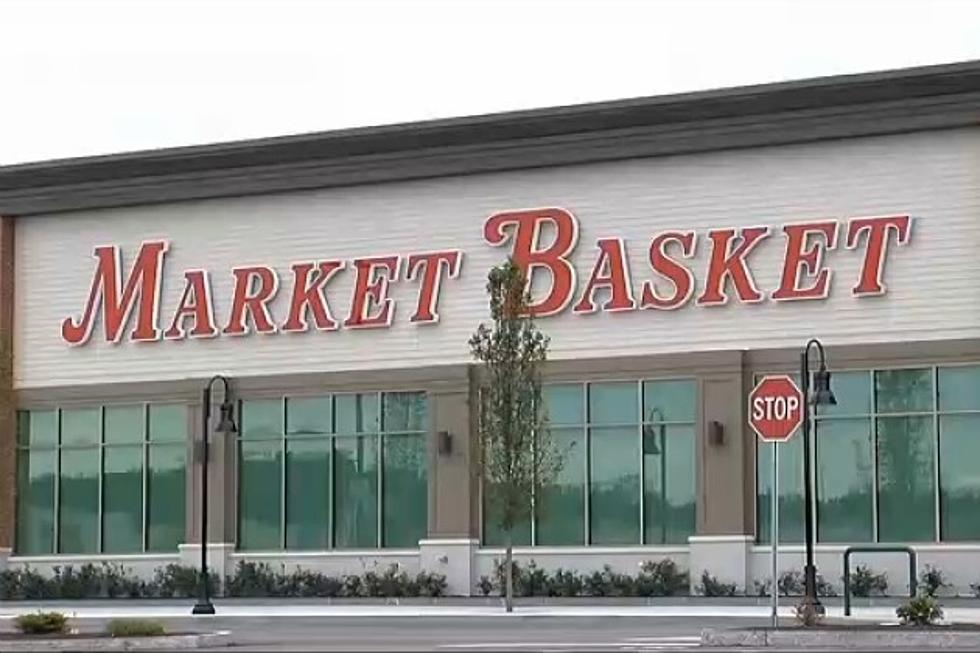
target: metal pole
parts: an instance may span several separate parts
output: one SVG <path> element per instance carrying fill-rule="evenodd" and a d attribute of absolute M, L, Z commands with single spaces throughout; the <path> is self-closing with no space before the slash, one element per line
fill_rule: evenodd
<path fill-rule="evenodd" d="M 211 381 L 204 388 L 202 395 L 202 449 L 201 482 L 202 495 L 200 536 L 201 556 L 201 565 L 199 583 L 199 600 L 192 610 L 192 614 L 199 615 L 213 615 L 215 611 L 210 599 L 208 581 L 207 551 L 208 507 L 208 479 L 209 455 L 208 432 L 210 417 L 211 393 Z"/>
<path fill-rule="evenodd" d="M 806 564 L 804 570 L 805 592 L 804 603 L 812 605 L 818 613 L 822 613 L 822 606 L 816 595 L 816 575 L 814 562 L 813 503 L 812 497 L 811 478 L 809 388 L 810 383 L 809 374 L 808 354 L 810 342 L 801 353 L 801 382 L 803 398 L 802 416 L 804 457 L 804 475 L 805 531 Z"/>
<path fill-rule="evenodd" d="M 771 543 L 772 547 L 771 564 L 772 628 L 778 628 L 778 607 L 779 603 L 778 590 L 778 545 L 779 523 L 779 500 L 778 491 L 779 485 L 778 478 L 778 464 L 779 446 L 777 442 L 772 443 L 773 450 L 772 455 L 773 459 L 771 493 Z"/>

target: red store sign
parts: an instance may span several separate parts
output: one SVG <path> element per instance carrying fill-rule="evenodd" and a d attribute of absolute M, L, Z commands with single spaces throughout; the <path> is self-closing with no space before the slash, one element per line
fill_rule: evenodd
<path fill-rule="evenodd" d="M 824 263 L 825 254 L 842 246 L 864 259 L 857 279 L 851 280 L 851 295 L 861 297 L 885 294 L 883 275 L 889 244 L 904 245 L 910 240 L 912 221 L 908 215 L 812 221 L 785 225 L 778 229 L 763 226 L 711 229 L 700 234 L 692 230 L 669 230 L 655 234 L 647 246 L 649 267 L 638 284 L 629 266 L 625 241 L 614 237 L 597 239 L 597 253 L 583 284 L 570 258 L 578 243 L 578 219 L 569 211 L 556 207 L 495 213 L 485 221 L 483 237 L 490 246 L 510 246 L 513 260 L 530 272 L 544 268 L 550 281 L 531 308 L 539 318 L 558 314 L 570 307 L 577 315 L 599 311 L 676 310 L 691 303 L 706 307 L 723 305 L 732 300 L 744 303 L 820 300 L 828 296 L 833 268 Z M 443 285 L 459 278 L 465 255 L 460 249 L 358 258 L 292 262 L 288 279 L 281 279 L 274 269 L 264 264 L 231 268 L 234 284 L 228 315 L 215 316 L 208 269 L 184 269 L 184 288 L 176 306 L 159 306 L 168 244 L 165 240 L 143 242 L 129 271 L 123 278 L 120 247 L 113 245 L 95 247 L 96 269 L 81 315 L 65 318 L 61 326 L 62 339 L 73 346 L 89 342 L 101 311 L 106 341 L 132 340 L 138 342 L 245 335 L 252 332 L 267 334 L 361 328 L 388 328 L 393 322 L 397 308 L 389 292 L 392 283 L 413 283 L 419 289 L 408 321 L 421 325 L 439 322 L 438 304 Z M 779 286 L 769 291 L 758 288 L 752 273 L 751 253 L 762 241 L 780 236 L 785 245 Z M 353 292 L 341 315 L 328 303 L 325 291 L 340 274 L 354 275 Z M 285 319 L 276 320 L 269 307 L 285 282 L 290 304 Z M 710 252 L 700 285 L 690 264 L 700 247 Z M 545 226 L 556 233 L 552 242 L 542 247 L 540 235 Z M 670 292 L 657 291 L 652 279 L 666 281 Z M 599 304 L 594 296 L 602 288 L 608 296 Z M 133 311 L 136 315 L 132 330 L 124 334 Z"/>

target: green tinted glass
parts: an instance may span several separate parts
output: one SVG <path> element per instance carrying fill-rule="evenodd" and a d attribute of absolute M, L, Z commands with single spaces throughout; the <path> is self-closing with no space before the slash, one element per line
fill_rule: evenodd
<path fill-rule="evenodd" d="M 96 445 L 100 443 L 101 410 L 96 408 L 63 410 L 61 414 L 61 442 L 63 446 L 77 446 Z"/>
<path fill-rule="evenodd" d="M 104 415 L 105 423 L 104 440 L 105 444 L 126 444 L 141 443 L 144 438 L 144 411 L 142 405 L 130 405 L 128 406 L 106 406 Z"/>
<path fill-rule="evenodd" d="M 271 400 L 250 400 L 241 402 L 241 439 L 260 440 L 281 438 L 283 433 L 283 403 L 281 399 Z"/>
<path fill-rule="evenodd" d="M 695 454 L 695 432 L 693 426 L 674 425 L 670 426 L 648 426 L 644 428 L 644 493 L 645 544 L 687 544 L 688 537 L 694 534 L 695 522 L 696 471 Z"/>
<path fill-rule="evenodd" d="M 100 453 L 98 448 L 91 449 L 62 449 L 61 454 L 61 465 L 59 499 L 60 510 L 59 519 L 59 552 L 69 554 L 98 553 L 99 519 L 99 489 Z M 66 413 L 83 411 L 64 411 Z"/>
<path fill-rule="evenodd" d="M 324 549 L 330 547 L 331 466 L 330 462 L 331 438 L 320 438 L 286 439 L 286 547 L 297 549 Z"/>
<path fill-rule="evenodd" d="M 831 376 L 831 388 L 837 401 L 837 405 L 820 405 L 816 407 L 817 413 L 822 416 L 854 416 L 869 415 L 872 410 L 872 390 L 871 386 L 872 378 L 870 373 L 866 371 L 850 371 L 846 372 L 833 372 Z"/>
<path fill-rule="evenodd" d="M 931 417 L 891 417 L 877 419 L 878 491 L 879 541 L 889 543 L 922 542 L 935 540 L 935 490 L 933 470 L 934 447 Z"/>
<path fill-rule="evenodd" d="M 696 382 L 692 380 L 671 380 L 669 381 L 648 381 L 643 383 L 644 404 L 643 419 L 648 422 L 695 422 L 697 413 L 696 404 Z"/>
<path fill-rule="evenodd" d="M 611 424 L 629 424 L 638 422 L 638 384 L 633 382 L 618 382 L 614 383 L 597 383 L 589 385 L 589 422 L 596 425 Z"/>
<path fill-rule="evenodd" d="M 184 443 L 187 439 L 188 421 L 187 409 L 186 405 L 172 404 L 168 405 L 149 405 L 149 420 L 148 439 L 153 442 L 163 441 Z"/>
<path fill-rule="evenodd" d="M 590 523 L 591 543 L 601 545 L 640 544 L 639 511 L 639 494 L 640 490 L 639 465 L 640 452 L 638 427 L 603 427 L 591 429 L 590 439 L 591 481 L 590 492 Z"/>
<path fill-rule="evenodd" d="M 551 433 L 552 441 L 562 455 L 563 465 L 553 483 L 542 488 L 535 504 L 536 512 L 536 545 L 583 545 L 585 541 L 585 503 L 586 497 L 585 440 L 583 427 L 554 428 Z M 581 403 L 581 387 L 577 386 L 580 407 Z"/>
<path fill-rule="evenodd" d="M 54 553 L 54 544 L 53 539 L 54 525 L 55 482 L 57 455 L 56 450 L 18 450 L 18 496 L 16 532 L 17 536 L 17 553 L 21 555 L 37 555 Z"/>
<path fill-rule="evenodd" d="M 488 546 L 502 546 L 506 543 L 505 532 L 501 524 L 502 507 L 501 509 L 502 493 L 495 484 L 485 483 L 483 490 L 483 520 L 484 524 L 483 537 L 483 545 Z M 515 525 L 511 534 L 513 546 L 529 546 L 531 542 L 531 520 L 526 516 L 520 523 Z"/>
<path fill-rule="evenodd" d="M 400 393 L 387 393 L 383 395 L 384 407 L 384 431 L 389 432 L 420 432 L 428 430 L 427 409 L 427 402 L 425 393 L 415 392 L 404 392 Z"/>
<path fill-rule="evenodd" d="M 287 435 L 317 435 L 328 434 L 332 432 L 332 401 L 330 396 L 324 397 L 300 398 L 290 398 L 286 400 Z"/>
<path fill-rule="evenodd" d="M 281 545 L 280 538 L 282 440 L 248 441 L 242 440 L 240 445 L 239 512 L 239 546 L 244 549 L 279 549 Z"/>
<path fill-rule="evenodd" d="M 143 477 L 142 445 L 106 447 L 104 451 L 103 470 L 103 510 L 102 521 L 103 553 L 134 553 L 141 552 L 143 548 Z"/>
<path fill-rule="evenodd" d="M 379 431 L 379 416 L 378 395 L 374 393 L 366 393 L 364 394 L 344 394 L 335 396 L 336 433 L 344 435 L 359 433 L 375 433 Z"/>
<path fill-rule="evenodd" d="M 186 540 L 185 533 L 186 491 L 185 486 L 186 444 L 180 443 L 154 444 L 149 445 L 148 452 L 149 466 L 147 472 L 147 546 L 149 551 L 160 552 L 177 552 L 178 545 Z"/>
<path fill-rule="evenodd" d="M 939 368 L 938 373 L 939 395 L 939 407 L 942 411 L 965 410 L 980 410 L 980 366 L 964 366 Z"/>
<path fill-rule="evenodd" d="M 779 446 L 779 541 L 789 543 L 803 542 L 804 536 L 804 514 L 802 456 L 802 437 L 796 436 L 786 442 L 775 445 L 771 443 L 757 442 L 757 535 L 760 542 L 767 543 L 771 541 L 772 459 L 774 447 Z"/>
<path fill-rule="evenodd" d="M 874 455 L 871 422 L 869 418 L 819 420 L 816 432 L 817 533 L 818 540 L 822 542 L 847 543 L 865 543 L 873 541 L 873 521 Z"/>
<path fill-rule="evenodd" d="M 905 370 L 883 370 L 875 372 L 876 396 L 876 408 L 878 413 L 896 413 L 933 411 L 932 369 L 907 369 Z"/>
<path fill-rule="evenodd" d="M 418 547 L 420 541 L 426 537 L 428 508 L 427 451 L 425 434 L 411 435 L 385 435 L 383 453 L 384 470 L 383 483 L 383 512 L 384 518 L 383 547 Z M 410 422 L 421 426 L 420 421 Z"/>
<path fill-rule="evenodd" d="M 376 548 L 378 544 L 378 450 L 377 435 L 335 437 L 334 460 L 334 530 L 335 546 L 342 548 Z"/>
<path fill-rule="evenodd" d="M 980 541 L 980 472 L 977 467 L 980 460 L 980 415 L 949 415 L 940 417 L 940 495 L 941 539 L 945 541 Z"/>
<path fill-rule="evenodd" d="M 584 416 L 584 390 L 582 384 L 545 385 L 542 390 L 542 395 L 547 411 L 547 415 L 550 425 L 555 426 L 581 425 L 585 423 Z"/>
<path fill-rule="evenodd" d="M 58 444 L 58 410 L 44 410 L 42 411 L 18 411 L 18 441 L 22 446 L 41 447 L 52 447 Z"/>

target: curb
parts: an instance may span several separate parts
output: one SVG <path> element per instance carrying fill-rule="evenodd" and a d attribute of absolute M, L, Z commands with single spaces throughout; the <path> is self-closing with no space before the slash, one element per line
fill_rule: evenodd
<path fill-rule="evenodd" d="M 108 651 L 159 650 L 184 650 L 204 648 L 231 646 L 230 631 L 184 635 L 167 635 L 156 637 L 126 637 L 116 638 L 110 637 L 80 638 L 0 640 L 0 653 L 32 651 Z"/>
<path fill-rule="evenodd" d="M 737 629 L 720 631 L 704 630 L 701 635 L 701 646 L 724 648 L 748 647 L 757 648 L 765 647 L 796 648 L 880 649 L 897 648 L 917 650 L 959 648 L 980 648 L 980 631 L 947 629 L 943 627 L 926 630 L 914 630 L 896 627 L 879 629 L 828 629 L 806 630 Z"/>

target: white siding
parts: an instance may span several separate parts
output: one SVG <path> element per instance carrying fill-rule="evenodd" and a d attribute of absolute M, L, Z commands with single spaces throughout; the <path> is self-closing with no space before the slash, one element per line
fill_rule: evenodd
<path fill-rule="evenodd" d="M 700 308 L 690 304 L 680 311 L 577 315 L 570 312 L 540 321 L 552 337 L 554 358 L 799 345 L 807 336 L 820 335 L 828 344 L 975 337 L 980 329 L 980 128 L 618 162 L 326 190 L 32 217 L 17 223 L 15 384 L 22 387 L 199 377 L 219 372 L 237 375 L 379 368 L 468 361 L 467 338 L 485 314 L 484 272 L 507 253 L 482 242 L 482 225 L 489 213 L 522 207 L 563 206 L 577 215 L 582 233 L 574 257 L 582 286 L 594 259 L 596 237 L 622 237 L 629 247 L 635 294 L 650 275 L 645 255 L 652 234 L 667 228 L 698 229 L 698 255 L 693 267 L 700 286 L 708 253 L 705 228 L 795 222 L 812 219 L 911 213 L 915 220 L 910 244 L 889 250 L 886 297 L 856 299 L 850 296 L 864 253 L 840 247 L 825 258 L 834 271 L 829 300 Z M 60 338 L 60 321 L 81 312 L 93 274 L 92 248 L 113 243 L 124 247 L 124 268 L 128 268 L 141 240 L 170 239 L 162 301 L 161 328 L 166 328 L 181 292 L 183 269 L 203 266 L 211 272 L 219 328 L 227 320 L 234 265 L 269 263 L 279 270 L 282 285 L 273 313 L 280 322 L 287 315 L 292 261 L 461 248 L 465 253 L 461 278 L 444 281 L 438 326 L 410 325 L 418 282 L 398 282 L 392 288 L 398 306 L 392 329 L 116 344 L 104 343 L 100 321 L 89 344 L 71 349 Z M 779 234 L 762 242 L 750 260 L 760 288 L 771 291 L 778 285 L 784 242 Z M 335 318 L 346 317 L 353 274 L 345 271 L 332 281 L 327 293 Z"/>

